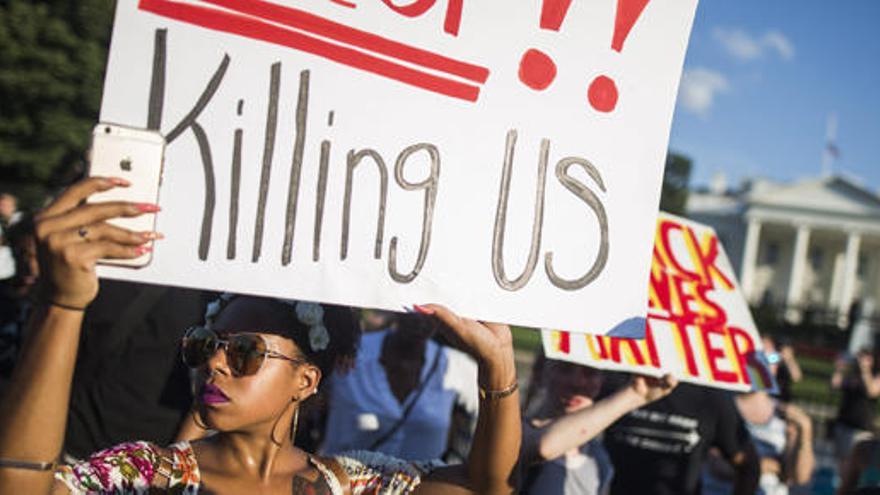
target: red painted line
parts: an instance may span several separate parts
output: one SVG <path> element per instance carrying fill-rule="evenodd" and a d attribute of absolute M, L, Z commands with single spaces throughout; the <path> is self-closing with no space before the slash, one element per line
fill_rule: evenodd
<path fill-rule="evenodd" d="M 469 101 L 476 101 L 479 95 L 480 87 L 424 72 L 340 45 L 335 44 L 242 15 L 221 11 L 217 9 L 176 2 L 171 0 L 140 0 L 138 9 L 169 18 L 217 31 L 221 31 L 296 49 L 316 55 L 336 62 L 440 94 Z"/>
<path fill-rule="evenodd" d="M 282 24 L 339 42 L 355 46 L 393 58 L 454 75 L 479 83 L 485 82 L 489 74 L 488 69 L 454 59 L 432 52 L 388 39 L 368 32 L 356 29 L 298 9 L 282 6 L 262 0 L 202 0 L 203 2 L 219 6 L 245 14 Z"/>

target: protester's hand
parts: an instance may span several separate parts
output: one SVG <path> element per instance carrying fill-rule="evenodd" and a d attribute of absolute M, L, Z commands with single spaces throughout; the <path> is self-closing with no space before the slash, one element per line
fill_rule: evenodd
<path fill-rule="evenodd" d="M 499 390 L 508 387 L 516 378 L 515 365 L 513 357 L 512 335 L 508 325 L 502 324 L 481 322 L 459 316 L 444 306 L 433 304 L 415 306 L 416 310 L 426 314 L 434 315 L 444 323 L 446 328 L 441 327 L 441 331 L 457 346 L 463 349 L 479 362 L 481 369 L 481 378 L 484 387 Z"/>
<path fill-rule="evenodd" d="M 670 374 L 666 374 L 661 377 L 655 377 L 639 375 L 635 375 L 632 379 L 630 385 L 630 389 L 634 392 L 647 404 L 653 402 L 662 398 L 669 394 L 678 384 L 678 380 Z"/>
<path fill-rule="evenodd" d="M 869 353 L 860 353 L 857 359 L 860 370 L 864 373 L 869 373 L 872 371 L 873 363 L 873 356 Z"/>
<path fill-rule="evenodd" d="M 794 361 L 795 357 L 793 347 L 790 345 L 783 345 L 781 348 L 779 353 L 782 360 L 786 362 Z"/>
<path fill-rule="evenodd" d="M 780 404 L 778 407 L 784 416 L 787 422 L 796 426 L 802 431 L 812 427 L 811 418 L 800 408 L 791 404 Z"/>
<path fill-rule="evenodd" d="M 101 258 L 134 259 L 150 251 L 144 244 L 161 236 L 154 232 L 135 232 L 107 224 L 107 220 L 119 217 L 135 217 L 146 213 L 159 211 L 155 205 L 124 202 L 84 203 L 92 194 L 118 187 L 128 187 L 128 182 L 121 179 L 93 177 L 76 183 L 65 191 L 35 218 L 35 233 L 38 245 L 41 280 L 45 297 L 56 304 L 76 308 L 85 308 L 97 296 L 98 285 L 95 269 L 96 262 Z"/>

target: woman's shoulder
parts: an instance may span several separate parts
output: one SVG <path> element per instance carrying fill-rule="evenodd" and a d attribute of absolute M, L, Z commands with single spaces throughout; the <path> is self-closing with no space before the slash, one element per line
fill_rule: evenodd
<path fill-rule="evenodd" d="M 381 453 L 360 450 L 346 452 L 333 456 L 332 460 L 340 465 L 349 479 L 349 483 L 353 495 L 365 493 L 386 495 L 410 493 L 420 483 L 423 476 L 444 465 L 441 460 L 421 461 L 407 461 Z"/>
<path fill-rule="evenodd" d="M 195 493 L 199 483 L 198 469 L 191 446 L 186 441 L 163 448 L 151 442 L 137 441 L 123 443 L 94 453 L 88 459 L 67 463 L 59 467 L 55 474 L 56 479 L 65 485 L 73 494 L 98 492 L 107 493 L 146 493 L 152 488 L 177 488 L 178 493 Z"/>

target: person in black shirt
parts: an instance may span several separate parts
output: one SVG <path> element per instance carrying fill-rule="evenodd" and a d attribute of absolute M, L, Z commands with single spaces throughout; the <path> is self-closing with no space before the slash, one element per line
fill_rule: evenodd
<path fill-rule="evenodd" d="M 783 403 L 791 402 L 793 385 L 801 380 L 803 375 L 800 367 L 795 356 L 795 352 L 791 343 L 785 340 L 777 340 L 766 337 L 763 340 L 765 352 L 771 365 L 771 370 L 774 374 L 778 387 L 779 391 L 776 398 Z"/>
<path fill-rule="evenodd" d="M 188 327 L 201 323 L 208 295 L 196 290 L 155 286 L 103 279 L 97 298 L 87 311 L 72 391 L 65 448 L 67 454 L 77 458 L 134 438 L 152 441 L 162 445 L 170 443 L 193 402 L 189 386 L 189 372 L 182 362 L 178 352 L 180 341 Z"/>
<path fill-rule="evenodd" d="M 759 464 L 749 434 L 729 392 L 683 383 L 665 398 L 629 413 L 606 430 L 604 441 L 618 475 L 614 477 L 611 487 L 611 495 L 647 494 L 666 495 L 697 495 L 701 489 L 701 469 L 711 447 L 716 447 L 735 470 L 734 494 L 754 494 L 759 478 Z"/>
<path fill-rule="evenodd" d="M 880 396 L 880 372 L 875 365 L 875 357 L 869 349 L 863 349 L 853 359 L 842 358 L 838 360 L 831 381 L 832 388 L 841 390 L 841 399 L 834 427 L 835 456 L 842 471 L 844 462 L 854 445 L 860 441 L 871 437 L 874 426 L 874 416 Z"/>

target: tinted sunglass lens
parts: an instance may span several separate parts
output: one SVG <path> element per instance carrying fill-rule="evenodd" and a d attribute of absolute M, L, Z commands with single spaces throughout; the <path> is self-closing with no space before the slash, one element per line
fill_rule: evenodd
<path fill-rule="evenodd" d="M 230 339 L 229 347 L 227 353 L 227 361 L 231 369 L 238 375 L 251 375 L 256 373 L 259 369 L 264 358 L 264 345 L 261 339 L 254 335 L 236 335 Z"/>
<path fill-rule="evenodd" d="M 217 347 L 217 336 L 209 330 L 202 328 L 197 328 L 190 331 L 184 339 L 182 349 L 182 355 L 184 363 L 191 368 L 197 368 L 205 364 L 210 358 Z"/>

